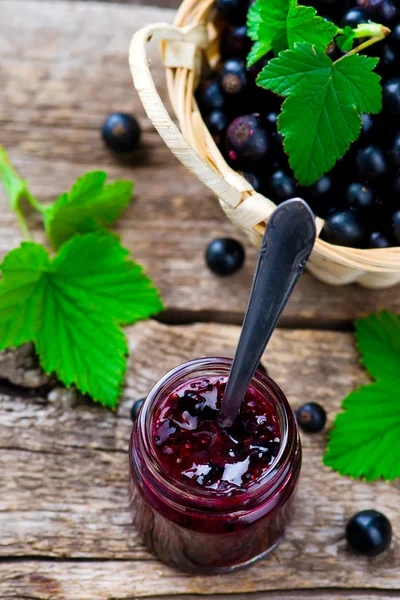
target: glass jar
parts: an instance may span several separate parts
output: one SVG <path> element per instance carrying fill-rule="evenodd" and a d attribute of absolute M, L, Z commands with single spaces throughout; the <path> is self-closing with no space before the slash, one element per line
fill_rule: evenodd
<path fill-rule="evenodd" d="M 166 563 L 181 570 L 193 572 L 224 572 L 248 565 L 276 547 L 282 538 L 294 512 L 294 493 L 301 467 L 301 450 L 296 420 L 286 397 L 274 381 L 258 369 L 250 385 L 258 390 L 276 413 L 280 423 L 281 441 L 278 454 L 261 478 L 235 495 L 225 495 L 214 490 L 190 487 L 167 472 L 158 458 L 152 438 L 152 425 L 156 414 L 167 397 L 183 384 L 199 377 L 228 376 L 232 362 L 229 358 L 203 358 L 186 363 L 169 372 L 154 386 L 143 405 L 132 432 L 129 451 L 130 477 L 130 506 L 134 523 L 148 548 Z"/>

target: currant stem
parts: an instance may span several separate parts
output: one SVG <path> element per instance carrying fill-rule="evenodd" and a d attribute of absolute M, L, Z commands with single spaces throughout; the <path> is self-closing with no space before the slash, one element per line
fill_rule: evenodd
<path fill-rule="evenodd" d="M 336 64 L 346 57 L 352 55 L 356 54 L 363 50 L 380 41 L 381 41 L 391 33 L 391 30 L 384 26 L 380 25 L 380 33 L 369 39 L 357 46 L 335 61 L 334 64 Z"/>
<path fill-rule="evenodd" d="M 355 29 L 351 29 L 354 35 L 354 39 L 357 39 L 369 37 L 376 37 L 382 35 L 385 37 L 391 33 L 390 29 L 378 23 L 372 22 L 368 22 L 359 24 Z M 337 34 L 341 35 L 346 35 L 346 28 L 338 28 Z"/>
<path fill-rule="evenodd" d="M 46 205 L 42 205 L 35 197 L 31 195 L 29 191 L 25 190 L 24 196 L 31 206 L 33 208 L 43 215 L 44 214 L 46 213 L 47 207 Z"/>
<path fill-rule="evenodd" d="M 366 37 L 377 37 L 382 36 L 382 40 L 383 39 L 392 32 L 390 29 L 380 24 L 374 23 L 363 23 L 358 25 L 355 31 L 355 38 L 358 39 Z"/>
<path fill-rule="evenodd" d="M 21 232 L 26 242 L 27 241 L 31 241 L 32 239 L 27 223 L 22 211 L 19 207 L 14 209 Z"/>

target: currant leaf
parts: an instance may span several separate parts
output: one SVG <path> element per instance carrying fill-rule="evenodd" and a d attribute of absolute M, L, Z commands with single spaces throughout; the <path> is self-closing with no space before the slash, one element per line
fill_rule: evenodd
<path fill-rule="evenodd" d="M 356 335 L 363 364 L 376 381 L 350 393 L 342 404 L 344 411 L 337 416 L 330 436 L 324 463 L 342 474 L 373 480 L 380 478 L 390 480 L 400 476 L 400 404 L 398 398 L 398 393 L 400 382 L 399 368 L 400 354 L 400 321 L 399 317 L 386 311 L 356 321 Z"/>
<path fill-rule="evenodd" d="M 257 83 L 263 87 L 288 98 L 284 103 L 278 121 L 278 127 L 284 138 L 284 147 L 295 175 L 301 185 L 311 185 L 332 168 L 337 160 L 345 154 L 351 143 L 358 138 L 361 127 L 361 113 L 378 113 L 382 106 L 382 93 L 379 76 L 372 72 L 379 59 L 356 55 L 349 55 L 334 63 L 322 50 L 307 43 L 296 43 L 293 49 L 280 53 L 279 57 L 270 61 L 258 76 Z"/>
<path fill-rule="evenodd" d="M 6 256 L 1 267 L 3 276 L 0 282 L 0 349 L 33 341 L 39 356 L 40 363 L 46 373 L 54 372 L 65 385 L 75 384 L 82 393 L 87 393 L 95 400 L 112 408 L 117 404 L 126 367 L 127 344 L 120 324 L 133 322 L 150 316 L 162 310 L 162 304 L 156 290 L 137 264 L 127 259 L 128 252 L 121 246 L 117 237 L 107 232 L 94 232 L 82 236 L 76 235 L 61 247 L 55 258 L 51 259 L 44 247 L 34 243 L 24 243 Z"/>

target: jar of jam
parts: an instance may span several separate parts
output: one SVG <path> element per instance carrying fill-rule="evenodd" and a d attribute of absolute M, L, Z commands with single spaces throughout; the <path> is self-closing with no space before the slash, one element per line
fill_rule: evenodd
<path fill-rule="evenodd" d="M 203 358 L 183 364 L 165 375 L 151 391 L 142 407 L 132 432 L 129 451 L 130 475 L 130 505 L 134 523 L 147 546 L 164 562 L 181 570 L 195 572 L 224 572 L 248 565 L 277 546 L 293 516 L 295 491 L 301 464 L 301 450 L 296 421 L 286 398 L 275 382 L 257 369 L 233 426 L 227 430 L 221 428 L 216 420 L 232 362 L 226 358 Z"/>

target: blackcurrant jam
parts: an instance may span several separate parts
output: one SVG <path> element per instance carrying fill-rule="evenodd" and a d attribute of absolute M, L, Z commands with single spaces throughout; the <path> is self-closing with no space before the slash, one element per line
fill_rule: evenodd
<path fill-rule="evenodd" d="M 192 361 L 176 368 L 161 379 L 151 391 L 140 412 L 132 433 L 130 447 L 130 504 L 134 522 L 147 546 L 166 563 L 185 571 L 222 572 L 249 564 L 275 547 L 281 539 L 293 515 L 294 492 L 300 471 L 301 453 L 296 421 L 285 396 L 276 384 L 258 369 L 247 392 L 239 414 L 231 428 L 223 430 L 218 424 L 218 414 L 231 364 L 231 359 L 207 358 Z"/>

